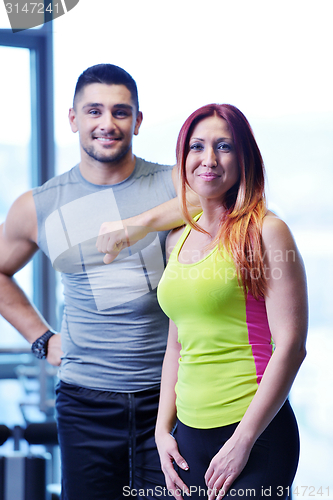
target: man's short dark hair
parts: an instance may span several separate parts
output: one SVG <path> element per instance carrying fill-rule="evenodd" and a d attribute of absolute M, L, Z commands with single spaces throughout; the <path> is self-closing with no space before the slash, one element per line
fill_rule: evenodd
<path fill-rule="evenodd" d="M 138 113 L 139 109 L 138 94 L 136 82 L 125 70 L 115 65 L 109 64 L 100 64 L 89 67 L 78 78 L 74 94 L 74 104 L 77 95 L 89 84 L 98 83 L 110 85 L 123 85 L 130 91 L 132 100 L 135 105 Z"/>

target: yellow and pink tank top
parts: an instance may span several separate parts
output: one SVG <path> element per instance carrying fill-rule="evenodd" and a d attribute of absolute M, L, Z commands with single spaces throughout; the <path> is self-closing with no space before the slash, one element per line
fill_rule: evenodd
<path fill-rule="evenodd" d="M 268 323 L 264 299 L 256 300 L 250 293 L 245 297 L 242 287 L 239 285 L 234 264 L 227 252 L 216 247 L 200 261 L 189 264 L 179 263 L 178 256 L 182 246 L 191 229 L 188 225 L 172 252 L 169 261 L 158 287 L 158 300 L 166 315 L 170 317 L 178 327 L 178 339 L 181 345 L 181 352 L 176 389 L 177 417 L 186 425 L 196 428 L 211 428 L 223 426 L 240 421 L 245 413 L 255 394 L 273 350 L 273 342 Z"/>

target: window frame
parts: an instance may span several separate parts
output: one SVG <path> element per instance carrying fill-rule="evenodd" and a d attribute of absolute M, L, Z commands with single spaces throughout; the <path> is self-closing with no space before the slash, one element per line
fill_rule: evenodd
<path fill-rule="evenodd" d="M 0 29 L 0 46 L 29 49 L 30 53 L 31 105 L 31 170 L 32 187 L 39 186 L 55 175 L 55 154 L 54 121 L 53 65 L 53 43 L 52 22 L 48 22 L 38 29 L 30 29 L 14 33 L 9 29 Z M 52 327 L 57 328 L 56 299 L 56 280 L 55 273 L 47 257 L 41 252 L 37 252 L 33 259 L 33 302 L 39 311 Z M 41 362 L 40 369 L 40 410 L 48 414 L 51 410 L 49 399 L 55 397 L 50 395 L 47 380 L 46 366 L 45 362 Z"/>

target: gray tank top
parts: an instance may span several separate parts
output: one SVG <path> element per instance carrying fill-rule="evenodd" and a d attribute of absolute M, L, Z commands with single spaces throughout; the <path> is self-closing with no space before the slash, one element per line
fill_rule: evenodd
<path fill-rule="evenodd" d="M 38 223 L 38 246 L 50 259 L 55 269 L 61 273 L 64 290 L 64 310 L 61 330 L 63 357 L 59 373 L 60 379 L 67 383 L 94 389 L 127 392 L 144 390 L 159 384 L 168 328 L 168 320 L 157 303 L 156 288 L 163 271 L 165 263 L 164 251 L 166 232 L 150 233 L 142 240 L 128 249 L 124 249 L 113 263 L 106 266 L 103 262 L 103 255 L 97 252 L 95 245 L 101 222 L 119 220 L 139 214 L 176 196 L 171 177 L 172 167 L 154 164 L 137 157 L 135 169 L 129 178 L 116 185 L 94 185 L 83 179 L 78 165 L 68 172 L 53 178 L 33 191 Z"/>

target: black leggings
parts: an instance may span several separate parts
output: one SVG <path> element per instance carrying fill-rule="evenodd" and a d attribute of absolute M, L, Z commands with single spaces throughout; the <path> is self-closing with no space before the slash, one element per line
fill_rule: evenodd
<path fill-rule="evenodd" d="M 271 500 L 282 500 L 287 499 L 297 468 L 299 456 L 299 437 L 297 423 L 292 409 L 288 400 L 253 446 L 249 459 L 244 469 L 231 486 L 229 492 L 224 498 L 234 499 L 263 498 Z M 189 471 L 178 470 L 179 475 L 191 490 L 191 500 L 207 498 L 207 487 L 204 480 L 204 476 L 211 460 L 223 445 L 231 436 L 238 424 L 234 424 L 223 427 L 210 429 L 196 429 L 187 426 L 178 421 L 177 427 L 174 435 L 177 441 L 180 453 L 186 460 L 189 465 Z"/>

